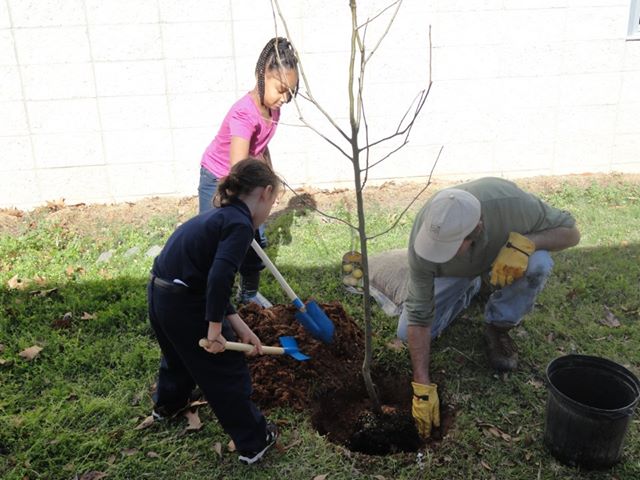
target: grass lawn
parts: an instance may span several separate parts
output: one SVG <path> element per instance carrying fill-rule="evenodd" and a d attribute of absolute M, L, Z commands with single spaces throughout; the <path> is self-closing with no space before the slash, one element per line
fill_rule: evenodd
<path fill-rule="evenodd" d="M 434 343 L 432 365 L 442 401 L 457 414 L 446 438 L 428 448 L 418 462 L 415 452 L 377 457 L 350 452 L 314 432 L 307 415 L 283 409 L 268 413 L 282 427 L 281 450 L 274 450 L 260 466 L 242 467 L 226 447 L 228 440 L 207 408 L 199 408 L 204 426 L 198 431 L 185 432 L 186 420 L 154 425 L 144 430 L 134 429 L 151 410 L 149 392 L 155 380 L 160 353 L 147 322 L 145 286 L 152 259 L 146 251 L 164 241 L 179 221 L 195 210 L 195 201 L 176 200 L 171 208 L 156 209 L 149 201 L 141 217 L 132 216 L 130 206 L 114 206 L 106 216 L 91 206 L 33 211 L 0 225 L 0 461 L 0 477 L 7 480 L 36 479 L 308 479 L 627 479 L 640 479 L 640 421 L 634 418 L 627 434 L 623 462 L 604 472 L 586 472 L 561 465 L 548 454 L 542 443 L 547 393 L 544 383 L 545 365 L 560 355 L 573 352 L 608 357 L 640 375 L 640 181 L 616 175 L 590 180 L 570 177 L 549 182 L 533 182 L 529 188 L 554 205 L 572 211 L 583 234 L 580 246 L 554 255 L 556 268 L 534 311 L 516 332 L 522 366 L 515 373 L 498 376 L 487 367 L 481 336 L 482 312 L 474 306 Z M 304 214 L 282 214 L 269 224 L 270 256 L 301 298 L 312 296 L 320 302 L 339 300 L 356 320 L 361 322 L 361 298 L 345 293 L 339 277 L 341 255 L 351 247 L 350 232 L 340 223 L 312 213 Z M 394 336 L 396 321 L 374 308 L 375 362 L 402 375 L 410 375 L 409 353 L 386 348 Z M 368 222 L 371 233 L 386 228 L 403 206 L 397 202 L 373 202 L 368 205 Z M 417 204 L 392 232 L 371 242 L 371 252 L 405 246 Z M 262 292 L 275 303 L 289 303 L 275 281 L 265 272 Z M 334 215 L 349 215 L 348 203 L 334 202 L 327 210 Z M 18 354 L 34 344 L 43 350 L 29 362 Z M 618 328 L 601 323 L 609 312 L 621 322 Z M 25 283 L 18 289 L 15 276 Z"/>

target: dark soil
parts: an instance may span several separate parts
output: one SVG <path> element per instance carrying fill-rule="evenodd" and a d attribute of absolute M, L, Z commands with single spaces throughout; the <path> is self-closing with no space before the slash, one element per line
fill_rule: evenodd
<path fill-rule="evenodd" d="M 266 355 L 249 359 L 254 389 L 254 400 L 263 409 L 282 407 L 311 412 L 313 424 L 317 431 L 332 441 L 355 451 L 379 455 L 402 451 L 416 451 L 421 445 L 411 414 L 411 395 L 410 378 L 392 373 L 373 375 L 383 405 L 382 413 L 374 414 L 362 380 L 361 370 L 364 348 L 363 330 L 349 317 L 338 302 L 319 305 L 335 325 L 333 341 L 328 345 L 312 338 L 296 320 L 294 307 L 279 305 L 266 309 L 251 305 L 241 311 L 242 317 L 260 338 L 264 345 L 279 345 L 279 336 L 295 336 L 300 351 L 310 356 L 310 360 L 300 362 L 288 356 Z"/>

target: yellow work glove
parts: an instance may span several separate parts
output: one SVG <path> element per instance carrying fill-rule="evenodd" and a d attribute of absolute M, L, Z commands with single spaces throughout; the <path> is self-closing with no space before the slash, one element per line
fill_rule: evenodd
<path fill-rule="evenodd" d="M 492 267 L 490 283 L 502 287 L 509 285 L 514 281 L 522 277 L 527 269 L 529 257 L 535 250 L 535 244 L 530 240 L 524 236 L 516 232 L 510 232 L 507 243 L 503 246 L 495 260 Z"/>
<path fill-rule="evenodd" d="M 432 427 L 440 427 L 440 421 L 439 400 L 437 392 L 437 384 L 426 385 L 412 382 L 413 391 L 412 414 L 416 424 L 419 434 L 424 438 L 428 438 L 431 433 Z"/>

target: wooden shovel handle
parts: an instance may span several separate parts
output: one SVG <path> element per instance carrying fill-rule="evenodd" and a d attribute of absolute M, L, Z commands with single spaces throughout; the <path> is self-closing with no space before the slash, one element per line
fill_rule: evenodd
<path fill-rule="evenodd" d="M 273 263 L 266 254 L 254 238 L 251 245 L 252 247 L 261 259 L 267 268 L 274 276 L 278 282 L 285 291 L 291 300 L 294 301 L 298 299 L 297 295 L 295 293 L 284 278 L 277 269 Z"/>
<path fill-rule="evenodd" d="M 251 352 L 254 348 L 254 346 L 250 344 L 246 344 L 238 342 L 233 342 L 227 341 L 225 344 L 225 348 L 226 350 L 246 352 Z M 262 346 L 262 350 L 264 354 L 271 354 L 280 355 L 285 353 L 284 348 L 280 347 L 266 346 Z M 199 340 L 199 345 L 204 348 L 210 341 L 207 339 L 203 338 Z"/>

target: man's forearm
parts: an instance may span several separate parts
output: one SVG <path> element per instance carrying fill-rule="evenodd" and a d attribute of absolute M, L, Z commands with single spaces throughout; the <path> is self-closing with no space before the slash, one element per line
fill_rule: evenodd
<path fill-rule="evenodd" d="M 408 345 L 411 358 L 413 373 L 413 382 L 427 385 L 431 383 L 429 371 L 430 361 L 431 327 L 427 326 L 409 325 L 407 331 Z"/>
<path fill-rule="evenodd" d="M 570 228 L 566 227 L 559 227 L 538 232 L 532 232 L 524 235 L 535 244 L 536 250 L 559 251 L 577 245 L 580 240 L 580 233 L 576 226 Z"/>

